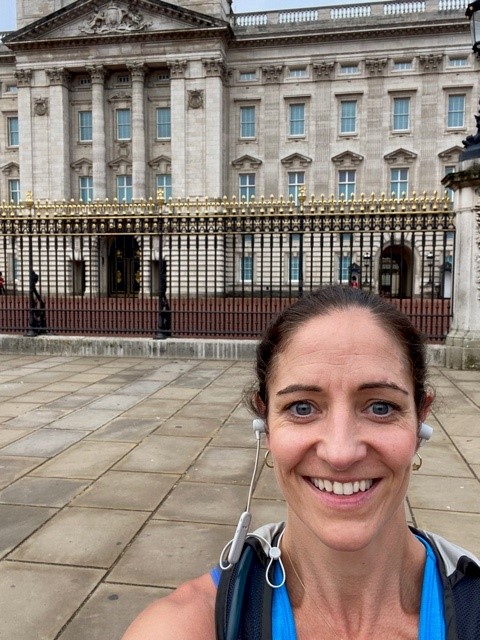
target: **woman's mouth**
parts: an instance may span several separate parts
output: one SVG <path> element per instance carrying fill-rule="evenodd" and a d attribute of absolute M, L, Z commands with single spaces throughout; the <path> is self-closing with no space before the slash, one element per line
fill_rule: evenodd
<path fill-rule="evenodd" d="M 365 479 L 344 483 L 321 478 L 309 477 L 309 481 L 319 490 L 328 493 L 332 493 L 336 495 L 353 495 L 360 492 L 364 492 L 371 488 L 375 480 L 373 479 Z"/>

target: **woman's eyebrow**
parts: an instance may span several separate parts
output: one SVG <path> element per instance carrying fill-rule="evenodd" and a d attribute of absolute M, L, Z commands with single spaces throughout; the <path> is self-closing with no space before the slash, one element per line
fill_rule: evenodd
<path fill-rule="evenodd" d="M 383 388 L 396 390 L 401 392 L 406 395 L 409 395 L 408 391 L 402 387 L 392 382 L 388 382 L 381 381 L 377 382 L 372 382 L 363 384 L 358 388 L 361 390 Z"/>
<path fill-rule="evenodd" d="M 292 384 L 278 391 L 276 395 L 283 395 L 301 391 L 304 392 L 320 392 L 322 391 L 321 387 L 314 385 L 310 385 Z"/>

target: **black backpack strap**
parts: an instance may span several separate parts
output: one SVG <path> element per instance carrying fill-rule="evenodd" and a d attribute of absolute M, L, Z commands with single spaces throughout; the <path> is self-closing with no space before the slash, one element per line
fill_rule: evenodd
<path fill-rule="evenodd" d="M 218 586 L 215 607 L 215 614 L 216 636 L 217 640 L 272 640 L 272 604 L 273 590 L 265 580 L 265 573 L 269 560 L 259 540 L 252 536 L 247 538 L 239 562 L 229 569 L 222 571 Z M 278 538 L 278 533 L 271 545 L 274 546 Z"/>

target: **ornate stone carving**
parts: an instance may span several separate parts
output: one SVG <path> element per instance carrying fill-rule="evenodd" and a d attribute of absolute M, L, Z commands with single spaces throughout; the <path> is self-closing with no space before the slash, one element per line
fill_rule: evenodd
<path fill-rule="evenodd" d="M 262 71 L 265 82 L 277 82 L 280 80 L 283 69 L 283 65 L 271 65 L 262 67 Z"/>
<path fill-rule="evenodd" d="M 204 59 L 202 61 L 206 71 L 206 76 L 212 76 L 221 77 L 224 82 L 227 79 L 228 73 L 226 65 L 222 59 Z"/>
<path fill-rule="evenodd" d="M 312 65 L 314 73 L 317 79 L 327 79 L 331 78 L 332 72 L 333 72 L 335 63 L 332 61 L 321 61 Z"/>
<path fill-rule="evenodd" d="M 203 90 L 189 90 L 188 93 L 188 109 L 196 109 L 203 108 L 204 100 L 204 94 Z"/>
<path fill-rule="evenodd" d="M 34 111 L 35 115 L 40 116 L 44 116 L 48 114 L 48 98 L 44 97 L 39 97 L 41 98 L 35 98 L 34 103 Z"/>
<path fill-rule="evenodd" d="M 127 10 L 116 3 L 112 1 L 104 10 L 97 11 L 90 19 L 86 20 L 80 29 L 83 33 L 92 34 L 122 33 L 138 31 L 147 29 L 152 23 L 147 21 L 131 4 Z"/>
<path fill-rule="evenodd" d="M 85 67 L 90 74 L 92 83 L 99 83 L 103 84 L 105 78 L 106 72 L 105 68 L 101 65 L 94 65 Z"/>
<path fill-rule="evenodd" d="M 17 87 L 30 87 L 31 85 L 32 71 L 29 69 L 19 69 L 14 75 L 17 81 Z"/>
<path fill-rule="evenodd" d="M 382 75 L 385 68 L 387 64 L 387 58 L 378 58 L 374 59 L 365 59 L 365 65 L 370 75 Z"/>
<path fill-rule="evenodd" d="M 144 81 L 146 70 L 146 68 L 144 64 L 140 62 L 135 62 L 127 64 L 127 68 L 128 68 L 131 74 L 132 81 Z"/>
<path fill-rule="evenodd" d="M 433 71 L 437 70 L 443 58 L 443 54 L 428 54 L 430 55 L 419 56 L 419 60 L 420 64 L 424 71 Z"/>
<path fill-rule="evenodd" d="M 46 73 L 49 80 L 50 85 L 63 85 L 67 84 L 69 77 L 69 73 L 63 68 L 54 68 L 50 69 L 46 69 Z"/>
<path fill-rule="evenodd" d="M 187 67 L 187 60 L 180 60 L 176 60 L 167 62 L 167 66 L 168 66 L 170 70 L 170 74 L 171 78 L 184 78 Z"/>

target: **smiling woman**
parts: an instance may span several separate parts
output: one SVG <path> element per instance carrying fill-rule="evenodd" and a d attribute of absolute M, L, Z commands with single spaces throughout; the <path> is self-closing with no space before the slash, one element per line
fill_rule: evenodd
<path fill-rule="evenodd" d="M 424 340 L 407 319 L 384 299 L 356 288 L 328 287 L 309 294 L 284 311 L 269 328 L 257 348 L 256 381 L 247 398 L 257 416 L 253 429 L 266 432 L 269 458 L 287 505 L 287 522 L 266 526 L 247 537 L 240 558 L 229 556 L 211 573 L 183 585 L 173 595 L 149 608 L 131 627 L 124 640 L 182 639 L 313 640 L 383 640 L 390 637 L 400 640 L 478 640 L 480 636 L 480 561 L 434 534 L 408 527 L 403 506 L 419 445 L 430 436 L 425 422 L 434 396 L 427 383 Z M 248 520 L 243 513 L 231 548 L 244 540 Z"/>

